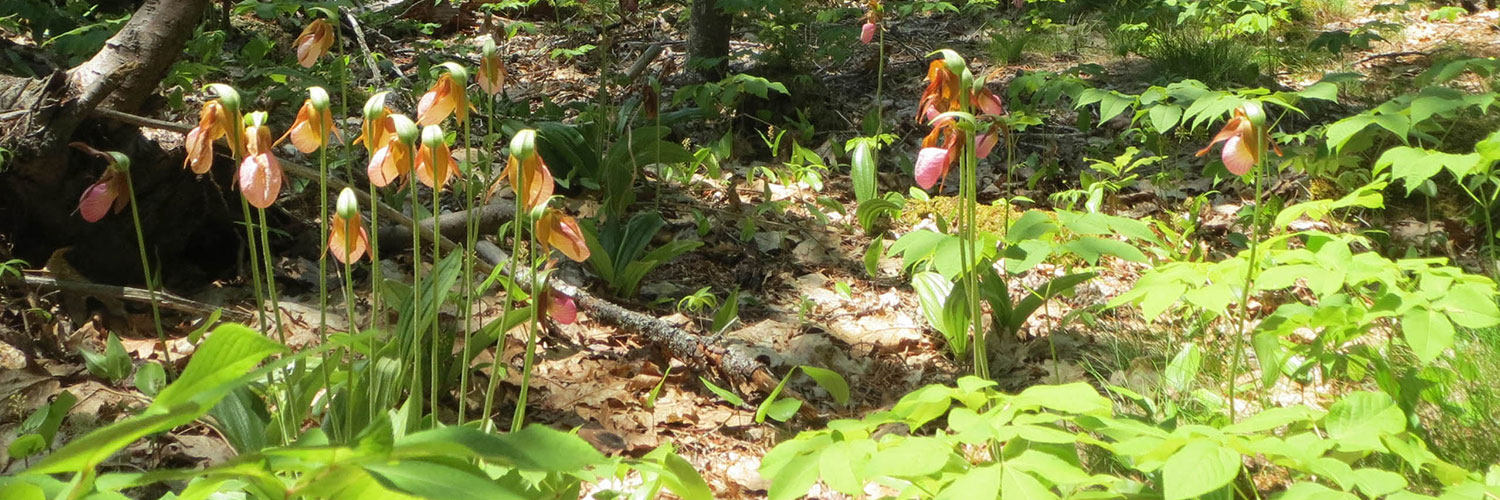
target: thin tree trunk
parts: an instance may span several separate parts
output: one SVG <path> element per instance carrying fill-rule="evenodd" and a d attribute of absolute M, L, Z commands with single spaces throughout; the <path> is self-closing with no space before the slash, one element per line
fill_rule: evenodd
<path fill-rule="evenodd" d="M 694 66 L 697 74 L 706 81 L 718 81 L 727 75 L 731 32 L 733 20 L 732 15 L 718 6 L 718 0 L 693 0 L 691 8 L 691 31 L 688 43 L 689 60 L 717 60 L 713 65 Z"/>

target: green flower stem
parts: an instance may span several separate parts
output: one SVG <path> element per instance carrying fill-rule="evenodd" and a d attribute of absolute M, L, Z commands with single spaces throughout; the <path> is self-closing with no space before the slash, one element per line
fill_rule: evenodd
<path fill-rule="evenodd" d="M 439 372 L 438 368 L 440 343 L 439 339 L 438 316 L 442 304 L 441 293 L 435 287 L 434 292 L 431 330 L 432 338 L 432 348 L 430 352 L 430 367 L 429 403 L 432 416 L 436 420 L 438 413 Z M 439 231 L 441 225 L 437 223 L 439 212 L 439 203 L 442 187 L 435 182 L 432 191 L 432 207 L 431 218 L 433 222 L 432 257 L 435 267 L 442 259 L 440 244 L 442 239 Z M 435 155 L 432 160 L 434 180 L 438 175 L 437 159 Z M 436 274 L 432 278 L 436 284 Z M 451 351 L 451 344 L 446 350 Z"/>
<path fill-rule="evenodd" d="M 379 210 L 380 200 L 376 186 L 372 183 L 369 187 L 369 192 L 371 203 L 371 221 L 370 232 L 374 237 L 370 238 L 371 274 L 370 297 L 370 328 L 378 330 L 384 327 L 384 311 L 382 305 L 383 286 L 382 267 L 379 249 Z M 384 389 L 367 382 L 366 396 L 368 405 L 368 415 L 374 415 L 375 410 L 374 406 L 378 392 Z M 372 355 L 367 358 L 367 368 L 373 373 L 377 356 Z M 355 386 L 352 378 L 355 373 L 353 366 L 354 360 L 350 359 L 351 395 Z M 373 344 L 369 347 L 373 355 L 376 350 Z"/>
<path fill-rule="evenodd" d="M 346 312 L 348 318 L 349 332 L 352 336 L 359 331 L 355 319 L 355 291 L 353 283 L 352 272 L 353 264 L 345 261 L 343 275 Z M 345 432 L 346 436 L 351 438 L 356 434 L 354 412 L 354 396 L 357 383 L 357 372 L 353 366 L 353 356 L 351 352 L 348 369 L 349 382 L 346 400 L 346 417 Z M 353 228 L 356 232 L 360 228 Z M 345 439 L 350 442 L 353 439 Z"/>
<path fill-rule="evenodd" d="M 269 320 L 266 315 L 264 304 L 264 293 L 262 289 L 262 282 L 260 276 L 260 262 L 253 219 L 249 207 L 248 201 L 241 196 L 242 208 L 242 216 L 244 223 L 246 240 L 249 252 L 252 275 L 252 283 L 257 305 L 258 318 L 262 333 L 264 334 L 269 324 Z"/>
<path fill-rule="evenodd" d="M 369 194 L 372 206 L 370 212 L 371 219 L 370 234 L 377 236 L 370 239 L 370 252 L 372 265 L 371 270 L 371 293 L 370 297 L 371 307 L 371 327 L 378 329 L 384 326 L 384 316 L 382 308 L 382 292 L 383 282 L 379 246 L 379 196 L 376 186 L 372 183 L 369 188 Z"/>
<path fill-rule="evenodd" d="M 343 47 L 343 39 L 340 32 L 341 22 L 337 17 L 337 10 L 335 7 L 335 17 L 333 25 L 335 56 L 339 62 L 338 80 L 341 105 L 339 117 L 349 116 L 347 84 L 348 61 L 344 54 Z M 353 162 L 345 162 L 347 178 L 350 185 L 354 185 L 355 181 Z M 352 148 L 352 140 L 343 145 Z"/>
<path fill-rule="evenodd" d="M 883 129 L 883 103 L 882 99 L 883 83 L 883 74 L 885 63 L 885 55 L 884 32 L 883 26 L 877 26 L 878 41 L 877 78 L 877 87 L 875 93 L 875 109 L 877 117 L 875 135 L 876 137 L 880 136 Z"/>
<path fill-rule="evenodd" d="M 524 353 L 523 374 L 515 411 L 511 424 L 510 432 L 518 432 L 524 424 L 529 388 L 534 362 L 534 354 L 538 331 L 538 326 L 542 301 L 548 299 L 543 294 L 533 255 L 536 248 L 534 232 L 528 232 L 527 253 L 531 282 L 531 309 L 528 321 L 528 331 L 526 348 Z"/>
<path fill-rule="evenodd" d="M 275 329 L 279 342 L 284 346 L 286 342 L 284 332 L 281 325 L 279 305 L 274 288 L 274 275 L 269 247 L 269 233 L 267 228 L 268 224 L 265 215 L 265 209 L 257 209 L 260 218 L 259 257 L 265 271 L 264 276 L 266 285 L 270 288 L 264 292 L 271 302 L 271 311 L 274 319 L 267 320 L 264 306 L 260 307 L 262 324 Z M 281 400 L 278 406 L 282 421 L 280 427 L 284 444 L 292 441 L 293 437 L 288 426 L 294 425 L 289 395 L 291 388 L 287 375 L 283 374 L 282 382 L 286 385 L 286 389 L 280 393 Z M 242 196 L 243 207 L 248 221 L 250 215 L 248 202 Z M 247 226 L 247 232 L 253 235 L 254 231 L 251 226 Z M 258 250 L 253 243 L 251 249 L 253 255 Z M 258 259 L 253 256 L 252 262 Z"/>
<path fill-rule="evenodd" d="M 973 338 L 972 344 L 975 372 L 981 378 L 988 379 L 989 375 L 985 332 L 982 325 L 977 269 L 977 179 L 976 134 L 974 130 L 963 130 L 964 149 L 961 164 L 961 221 L 960 225 L 961 239 L 961 265 L 964 271 L 962 278 Z"/>
<path fill-rule="evenodd" d="M 150 303 L 155 327 L 165 363 L 166 371 L 175 378 L 176 371 L 172 361 L 161 319 L 159 302 L 146 248 L 141 221 L 136 201 L 136 195 L 130 170 L 126 169 L 124 173 L 130 198 L 130 205 L 146 286 L 151 298 Z"/>
<path fill-rule="evenodd" d="M 474 298 L 473 265 L 477 235 L 477 229 L 474 205 L 475 164 L 471 138 L 471 128 L 469 123 L 465 121 L 464 140 L 465 145 L 464 166 L 464 188 L 466 235 L 464 250 L 468 251 L 463 260 L 463 301 L 461 309 L 462 323 L 459 333 L 459 337 L 462 344 L 462 356 L 460 360 L 459 399 L 457 424 L 462 426 L 466 419 L 470 351 L 469 336 L 472 329 L 473 303 Z"/>
<path fill-rule="evenodd" d="M 411 323 L 412 330 L 411 334 L 412 349 L 411 353 L 413 358 L 410 396 L 414 398 L 420 398 L 424 393 L 421 388 L 423 355 L 422 350 L 422 325 L 416 319 L 420 317 L 421 295 L 421 253 L 419 224 L 414 224 L 412 232 L 412 257 L 413 273 L 411 301 L 413 319 Z M 417 183 L 414 170 L 408 179 L 410 190 L 410 201 L 413 221 L 419 221 L 418 209 L 420 202 L 418 196 Z"/>
<path fill-rule="evenodd" d="M 328 177 L 327 164 L 327 151 L 328 145 L 324 144 L 319 150 L 319 177 L 318 184 L 320 204 L 320 243 L 326 244 L 329 239 L 328 209 L 327 188 L 326 182 Z M 320 252 L 318 264 L 319 298 L 319 319 L 318 336 L 320 345 L 327 343 L 327 310 L 328 306 L 327 273 L 327 263 L 328 251 Z M 329 366 L 325 359 L 320 365 L 325 383 L 331 380 L 331 374 Z M 352 323 L 352 316 L 348 319 Z M 302 365 L 298 363 L 299 369 Z"/>
<path fill-rule="evenodd" d="M 265 278 L 267 286 L 266 293 L 272 304 L 272 321 L 276 330 L 277 338 L 282 344 L 286 343 L 283 327 L 280 316 L 278 297 L 273 269 L 274 265 L 269 243 L 269 237 L 268 222 L 265 209 L 258 208 L 260 232 L 261 253 L 264 260 Z"/>
<path fill-rule="evenodd" d="M 501 371 L 506 368 L 501 363 L 508 333 L 502 329 L 497 335 L 490 375 L 485 394 L 482 417 L 484 421 L 483 429 L 487 431 L 493 429 L 493 402 L 500 378 L 502 378 Z M 495 96 L 487 96 L 486 103 L 490 117 L 486 124 L 486 144 L 485 151 L 490 152 L 495 151 L 493 135 L 494 109 Z M 519 244 L 520 221 L 524 218 L 519 196 L 517 196 L 514 220 L 512 224 L 514 243 Z M 512 307 L 512 294 L 506 289 L 501 312 L 501 324 L 504 325 Z M 512 251 L 510 271 L 506 275 L 513 278 L 515 274 L 515 255 Z M 503 243 L 503 233 L 497 237 Z"/>
<path fill-rule="evenodd" d="M 1244 350 L 1249 318 L 1249 304 L 1254 278 L 1257 273 L 1258 246 L 1261 239 L 1261 204 L 1263 193 L 1263 183 L 1261 178 L 1266 150 L 1265 144 L 1267 140 L 1263 138 L 1259 141 L 1257 161 L 1251 172 L 1251 181 L 1255 188 L 1255 196 L 1252 214 L 1252 236 L 1249 242 L 1249 257 L 1239 307 L 1238 331 L 1234 343 L 1234 354 L 1228 388 L 1229 403 L 1228 408 L 1228 416 L 1231 423 L 1237 421 L 1236 406 L 1236 396 L 1237 382 L 1242 369 Z M 1260 129 L 1253 133 L 1261 134 Z"/>

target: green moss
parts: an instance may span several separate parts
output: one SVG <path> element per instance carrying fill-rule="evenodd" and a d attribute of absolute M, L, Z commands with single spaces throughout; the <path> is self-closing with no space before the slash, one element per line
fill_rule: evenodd
<path fill-rule="evenodd" d="M 956 221 L 959 200 L 955 197 L 935 197 L 928 201 L 909 199 L 898 220 L 909 226 L 913 226 L 932 215 L 940 215 L 951 226 Z M 1009 210 L 1009 218 L 1007 223 L 1007 208 L 1002 200 L 988 205 L 981 204 L 977 208 L 978 224 L 981 231 L 1000 235 L 1004 228 L 1020 217 L 1026 211 L 1018 207 L 1011 206 Z"/>

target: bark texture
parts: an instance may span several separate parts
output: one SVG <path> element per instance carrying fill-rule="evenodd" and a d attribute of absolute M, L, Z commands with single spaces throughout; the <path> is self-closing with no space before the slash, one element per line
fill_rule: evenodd
<path fill-rule="evenodd" d="M 688 46 L 690 65 L 696 64 L 691 60 L 718 59 L 716 64 L 705 66 L 694 66 L 697 74 L 706 81 L 718 81 L 727 75 L 731 32 L 733 16 L 718 6 L 718 0 L 693 0 L 691 8 L 691 28 Z"/>

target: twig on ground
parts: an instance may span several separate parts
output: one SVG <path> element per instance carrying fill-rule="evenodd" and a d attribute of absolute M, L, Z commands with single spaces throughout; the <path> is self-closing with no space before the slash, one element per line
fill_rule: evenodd
<path fill-rule="evenodd" d="M 1394 58 L 1412 56 L 1430 56 L 1431 54 L 1425 51 L 1400 51 L 1398 52 L 1392 52 L 1376 54 L 1368 56 L 1354 63 L 1355 66 L 1379 59 L 1386 58 Z"/>

